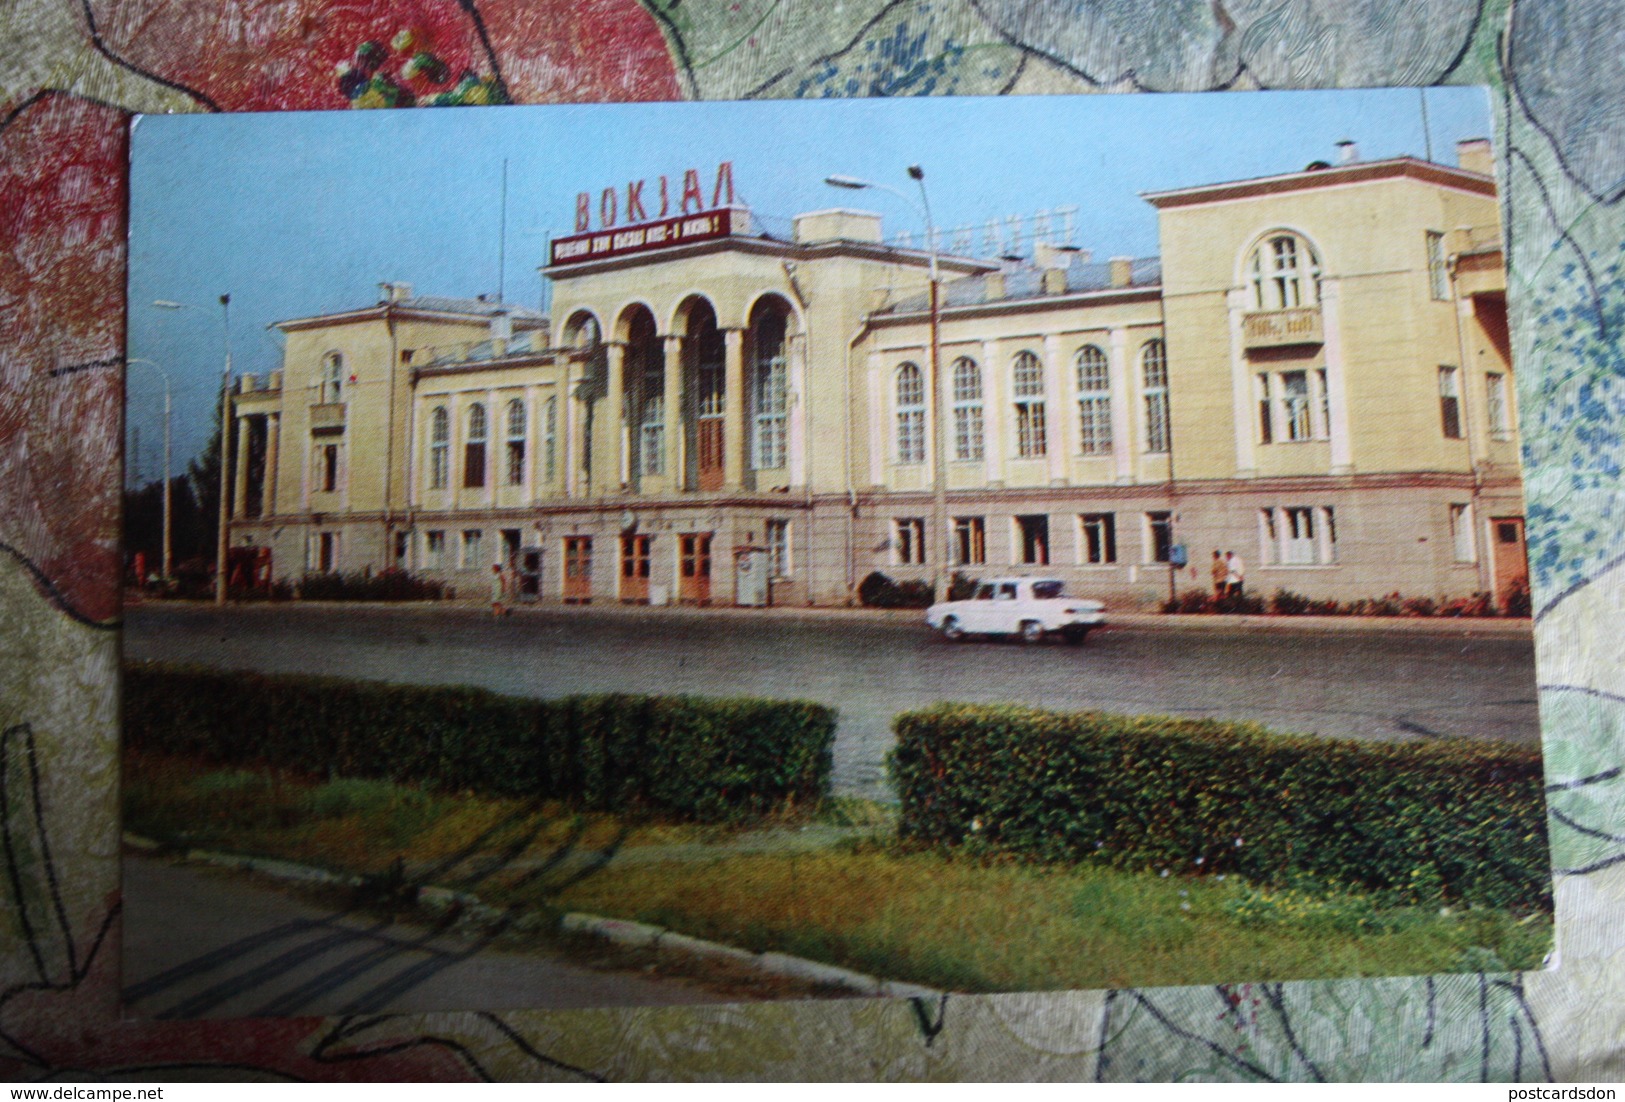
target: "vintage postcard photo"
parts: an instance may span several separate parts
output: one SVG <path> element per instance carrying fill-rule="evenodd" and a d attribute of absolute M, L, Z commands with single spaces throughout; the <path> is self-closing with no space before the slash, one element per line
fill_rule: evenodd
<path fill-rule="evenodd" d="M 1480 88 L 1340 92 L 632 105 L 140 118 L 132 129 L 124 645 L 125 1013 L 181 1018 L 903 996 L 1537 969 L 1552 950 L 1552 911 L 1506 282 L 1488 99 Z"/>

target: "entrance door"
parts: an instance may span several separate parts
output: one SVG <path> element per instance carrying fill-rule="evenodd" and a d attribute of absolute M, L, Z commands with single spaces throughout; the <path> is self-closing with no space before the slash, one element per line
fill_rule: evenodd
<path fill-rule="evenodd" d="M 564 538 L 564 565 L 563 598 L 566 603 L 590 603 L 592 591 L 592 537 L 577 536 Z"/>
<path fill-rule="evenodd" d="M 1509 591 L 1527 587 L 1528 571 L 1523 518 L 1518 516 L 1491 518 L 1492 542 L 1492 564 L 1496 597 L 1501 608 L 1507 608 Z"/>
<path fill-rule="evenodd" d="M 517 597 L 520 603 L 532 603 L 539 599 L 541 592 L 541 584 L 543 553 L 540 547 L 526 547 L 520 549 L 518 556 L 518 578 Z"/>
<path fill-rule="evenodd" d="M 688 533 L 679 536 L 679 601 L 707 604 L 710 598 L 711 570 L 711 533 Z"/>
<path fill-rule="evenodd" d="M 702 362 L 699 369 L 699 404 L 696 430 L 697 488 L 702 491 L 720 490 L 723 486 L 725 459 L 724 411 L 725 397 L 725 373 L 721 362 Z"/>
<path fill-rule="evenodd" d="M 650 557 L 651 537 L 647 535 L 623 535 L 621 540 L 620 599 L 624 602 L 647 603 L 649 599 Z"/>

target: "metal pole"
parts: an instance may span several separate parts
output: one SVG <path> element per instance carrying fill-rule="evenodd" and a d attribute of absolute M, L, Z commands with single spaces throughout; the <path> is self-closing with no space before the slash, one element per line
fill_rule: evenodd
<path fill-rule="evenodd" d="M 215 605 L 225 605 L 227 598 L 227 559 L 229 503 L 229 441 L 231 433 L 230 404 L 230 383 L 232 371 L 229 322 L 229 293 L 219 296 L 223 314 L 225 356 L 221 390 L 220 478 L 217 535 Z"/>
<path fill-rule="evenodd" d="M 933 421 L 933 523 L 940 546 L 933 575 L 934 598 L 940 602 L 948 599 L 949 565 L 952 555 L 952 536 L 947 523 L 946 433 L 942 413 L 942 384 L 940 358 L 940 284 L 937 242 L 921 165 L 908 167 L 908 175 L 916 181 L 920 192 L 926 228 L 930 268 L 930 372 L 931 414 Z"/>
<path fill-rule="evenodd" d="M 162 575 L 166 580 L 172 577 L 172 383 L 167 372 L 153 360 L 137 357 L 126 359 L 127 364 L 142 363 L 158 372 L 163 380 L 165 389 L 164 422 L 164 468 L 163 501 L 162 567 Z"/>

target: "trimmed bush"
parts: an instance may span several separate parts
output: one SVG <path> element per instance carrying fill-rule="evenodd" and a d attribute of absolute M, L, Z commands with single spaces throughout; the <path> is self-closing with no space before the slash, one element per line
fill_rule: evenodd
<path fill-rule="evenodd" d="M 1125 869 L 1240 874 L 1258 883 L 1293 886 L 1308 882 L 1351 887 L 1409 903 L 1455 899 L 1508 908 L 1550 908 L 1541 758 L 1537 750 L 1463 742 L 1407 744 L 1276 735 L 1256 725 L 1150 716 L 1054 713 L 1010 706 L 942 705 L 897 717 L 898 743 L 888 762 L 902 805 L 900 836 L 923 844 L 997 849 L 1042 860 L 1096 859 Z"/>
<path fill-rule="evenodd" d="M 916 580 L 895 581 L 882 572 L 873 571 L 859 583 L 858 592 L 860 603 L 865 607 L 889 609 L 926 608 L 934 603 L 934 588 L 928 583 Z"/>
<path fill-rule="evenodd" d="M 373 778 L 451 791 L 470 790 L 497 796 L 562 799 L 592 810 L 645 811 L 705 822 L 768 813 L 787 805 L 817 803 L 828 795 L 836 714 L 829 707 L 803 702 L 619 695 L 582 696 L 546 701 L 504 697 L 481 689 L 404 686 L 304 676 L 274 676 L 138 663 L 124 671 L 124 731 L 127 745 L 145 751 L 181 755 L 219 765 L 280 769 L 315 777 Z"/>
<path fill-rule="evenodd" d="M 440 582 L 415 576 L 403 570 L 388 569 L 377 573 L 307 573 L 298 584 L 298 594 L 302 599 L 337 601 L 403 601 L 438 600 L 444 596 L 445 586 Z"/>

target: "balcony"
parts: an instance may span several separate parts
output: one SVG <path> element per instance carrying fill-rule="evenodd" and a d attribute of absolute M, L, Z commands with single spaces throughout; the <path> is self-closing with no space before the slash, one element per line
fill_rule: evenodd
<path fill-rule="evenodd" d="M 1243 321 L 1243 345 L 1249 349 L 1321 344 L 1324 340 L 1321 309 L 1317 306 L 1280 310 L 1252 312 L 1245 315 Z"/>
<path fill-rule="evenodd" d="M 310 409 L 310 423 L 312 435 L 330 435 L 342 433 L 345 427 L 346 407 L 343 402 L 336 403 L 323 403 L 312 405 Z"/>

